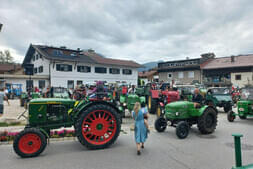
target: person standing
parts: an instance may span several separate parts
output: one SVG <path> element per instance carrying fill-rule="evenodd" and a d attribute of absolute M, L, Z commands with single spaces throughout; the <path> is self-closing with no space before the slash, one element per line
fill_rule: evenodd
<path fill-rule="evenodd" d="M 3 114 L 4 108 L 4 98 L 5 94 L 3 90 L 4 89 L 0 89 L 0 118 Z"/>
<path fill-rule="evenodd" d="M 137 148 L 137 155 L 141 155 L 141 153 L 140 149 L 143 148 L 144 148 L 144 142 L 146 141 L 147 137 L 147 129 L 144 122 L 144 111 L 142 111 L 141 106 L 139 102 L 136 102 L 134 106 L 134 112 L 133 110 L 132 115 L 135 121 L 135 125 L 134 129 L 135 135 L 135 140 Z"/>
<path fill-rule="evenodd" d="M 9 107 L 10 104 L 8 98 L 9 92 L 7 88 L 5 88 L 4 93 L 4 98 L 7 102 Z"/>

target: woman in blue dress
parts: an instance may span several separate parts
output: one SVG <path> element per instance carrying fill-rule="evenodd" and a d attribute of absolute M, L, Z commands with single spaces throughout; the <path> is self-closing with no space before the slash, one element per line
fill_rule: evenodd
<path fill-rule="evenodd" d="M 140 151 L 141 147 L 144 148 L 144 142 L 146 141 L 147 137 L 147 129 L 144 123 L 144 116 L 146 112 L 144 112 L 141 108 L 141 106 L 139 102 L 136 102 L 134 108 L 133 114 L 132 114 L 135 121 L 135 138 L 137 149 L 137 155 L 140 155 L 141 153 Z"/>

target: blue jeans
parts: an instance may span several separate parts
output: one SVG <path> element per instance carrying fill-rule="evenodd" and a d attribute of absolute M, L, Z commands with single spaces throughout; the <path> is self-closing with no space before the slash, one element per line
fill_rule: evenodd
<path fill-rule="evenodd" d="M 0 114 L 3 114 L 4 106 L 3 104 L 0 104 Z"/>

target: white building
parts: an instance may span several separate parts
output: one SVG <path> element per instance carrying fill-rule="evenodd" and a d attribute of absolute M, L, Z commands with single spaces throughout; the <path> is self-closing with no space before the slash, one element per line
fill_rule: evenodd
<path fill-rule="evenodd" d="M 29 63 L 34 65 L 34 76 L 39 77 L 44 77 L 40 80 L 33 81 L 33 86 L 37 86 L 43 88 L 49 85 L 55 87 L 59 87 L 74 88 L 78 84 L 82 84 L 93 83 L 97 81 L 105 81 L 109 83 L 121 82 L 125 82 L 129 84 L 137 85 L 138 73 L 137 68 L 142 67 L 137 63 L 132 61 L 113 59 L 106 58 L 92 50 L 85 51 L 68 49 L 65 47 L 59 47 L 61 48 L 47 46 L 35 45 L 30 45 L 26 55 L 23 62 L 23 65 Z M 45 79 L 46 76 L 49 79 Z"/>

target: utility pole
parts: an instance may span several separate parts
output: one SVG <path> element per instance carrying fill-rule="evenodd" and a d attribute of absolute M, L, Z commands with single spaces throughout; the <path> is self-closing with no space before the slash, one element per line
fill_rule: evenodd
<path fill-rule="evenodd" d="M 3 25 L 4 24 L 0 23 L 0 33 L 1 31 Z"/>

